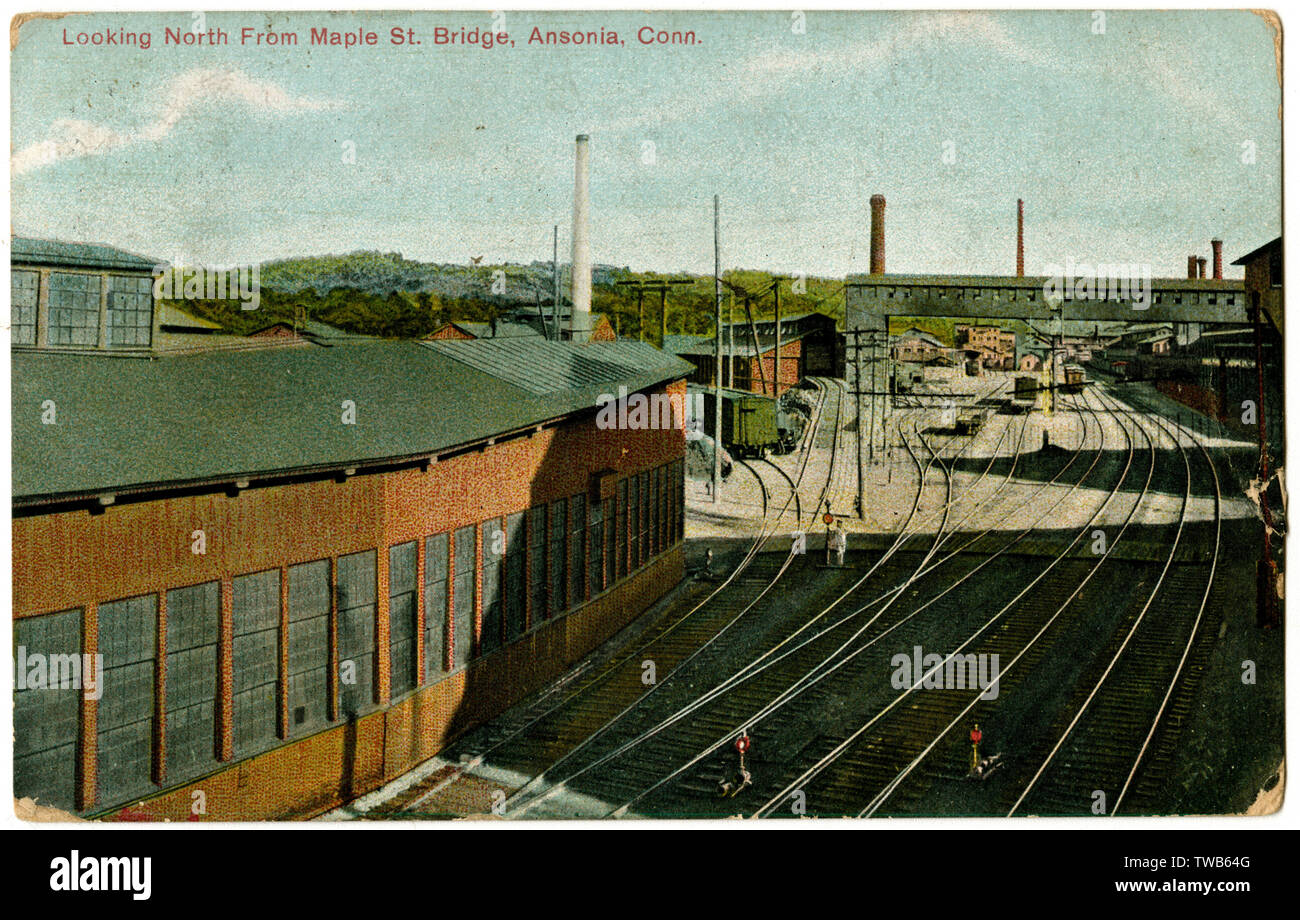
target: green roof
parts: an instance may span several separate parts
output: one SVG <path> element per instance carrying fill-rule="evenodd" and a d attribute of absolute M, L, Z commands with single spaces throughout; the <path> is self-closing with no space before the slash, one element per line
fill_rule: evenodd
<path fill-rule="evenodd" d="M 642 343 L 579 346 L 536 339 L 433 343 L 360 341 L 334 348 L 273 348 L 233 351 L 209 351 L 150 359 L 19 351 L 12 354 L 13 500 L 17 504 L 165 486 L 235 481 L 271 474 L 320 471 L 419 458 L 596 407 L 597 397 L 622 385 L 634 391 L 686 376 L 689 366 Z M 56 405 L 57 424 L 42 425 L 42 405 L 49 399 Z M 343 400 L 356 403 L 356 425 L 341 424 Z"/>
<path fill-rule="evenodd" d="M 104 269 L 152 271 L 160 262 L 130 252 L 100 244 L 92 244 L 12 237 L 11 263 Z"/>

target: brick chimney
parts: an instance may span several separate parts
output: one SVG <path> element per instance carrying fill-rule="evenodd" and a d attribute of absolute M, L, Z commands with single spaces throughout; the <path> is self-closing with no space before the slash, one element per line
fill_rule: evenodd
<path fill-rule="evenodd" d="M 1197 257 L 1198 278 L 1203 279 L 1206 277 L 1206 271 L 1207 259 L 1204 257 Z"/>
<path fill-rule="evenodd" d="M 1222 240 L 1216 238 L 1211 240 L 1213 263 L 1213 280 L 1223 280 L 1222 265 Z"/>
<path fill-rule="evenodd" d="M 1197 277 L 1198 269 L 1198 261 L 1196 255 L 1189 255 L 1187 263 L 1187 279 L 1194 279 Z"/>
<path fill-rule="evenodd" d="M 876 275 L 885 274 L 885 238 L 884 215 L 886 200 L 882 195 L 876 194 L 870 198 L 871 216 L 870 243 L 870 274 Z"/>
<path fill-rule="evenodd" d="M 1023 199 L 1018 199 L 1017 206 L 1017 242 L 1016 277 L 1024 277 L 1024 204 Z"/>

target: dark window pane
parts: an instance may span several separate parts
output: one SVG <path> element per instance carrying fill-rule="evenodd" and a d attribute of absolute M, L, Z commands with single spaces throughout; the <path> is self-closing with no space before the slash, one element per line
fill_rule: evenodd
<path fill-rule="evenodd" d="M 276 740 L 277 710 L 277 682 L 279 667 L 280 604 L 281 578 L 278 569 L 234 578 L 232 582 L 232 615 L 233 735 L 235 755 L 240 756 L 274 744 Z"/>
<path fill-rule="evenodd" d="M 363 713 L 374 706 L 375 623 L 377 612 L 376 554 L 373 550 L 339 557 L 337 565 L 338 590 L 338 647 L 339 665 L 338 704 L 340 717 L 344 719 Z"/>
<path fill-rule="evenodd" d="M 474 617 L 476 587 L 475 582 L 475 527 L 471 525 L 458 529 L 455 533 L 454 571 L 454 616 L 453 623 L 454 665 L 458 669 L 466 665 L 471 657 L 473 645 Z"/>
<path fill-rule="evenodd" d="M 480 654 L 486 654 L 500 647 L 503 627 L 503 611 L 501 594 L 502 558 L 505 549 L 504 530 L 499 519 L 490 519 L 481 525 L 482 568 L 481 579 L 482 591 L 480 641 Z"/>
<path fill-rule="evenodd" d="M 448 555 L 449 535 L 444 533 L 428 537 L 425 542 L 425 676 L 427 681 L 434 681 L 446 675 L 446 637 L 448 606 Z"/>
<path fill-rule="evenodd" d="M 549 614 L 553 616 L 563 612 L 565 605 L 564 601 L 566 560 L 565 555 L 565 502 L 561 500 L 551 503 L 548 509 L 548 525 L 549 529 L 548 544 L 549 582 L 548 598 L 549 602 Z"/>
<path fill-rule="evenodd" d="M 509 516 L 506 521 L 505 598 L 505 613 L 507 642 L 512 641 L 522 635 L 526 627 L 526 593 L 527 589 L 525 567 L 527 547 L 523 511 Z"/>
<path fill-rule="evenodd" d="M 97 783 L 96 804 L 100 806 L 116 805 L 154 788 L 151 779 L 157 616 L 157 596 L 149 595 L 99 606 L 98 631 L 99 653 L 103 655 L 103 692 L 97 708 Z"/>
<path fill-rule="evenodd" d="M 39 289 L 39 272 L 14 270 L 11 274 L 11 345 L 34 345 L 36 340 L 36 330 Z"/>
<path fill-rule="evenodd" d="M 81 699 L 92 688 L 83 682 L 85 672 L 80 655 L 82 644 L 82 610 L 18 619 L 14 624 L 15 674 L 17 686 L 14 696 L 14 792 L 17 797 L 31 797 L 39 803 L 70 811 L 75 809 L 77 753 Z M 91 671 L 91 680 L 104 677 Z"/>
<path fill-rule="evenodd" d="M 585 599 L 585 549 L 584 540 L 586 521 L 585 495 L 579 494 L 569 499 L 568 516 L 569 544 L 567 557 L 569 561 L 568 596 L 568 607 L 572 608 L 581 604 Z"/>
<path fill-rule="evenodd" d="M 545 619 L 547 614 L 546 591 L 546 574 L 547 570 L 546 551 L 546 509 L 543 505 L 529 509 L 528 528 L 528 537 L 530 549 L 529 562 L 529 578 L 533 626 Z"/>
<path fill-rule="evenodd" d="M 167 591 L 166 644 L 166 735 L 167 785 L 179 783 L 212 769 L 216 764 L 216 722 L 217 646 L 220 628 L 220 586 L 218 581 Z"/>
<path fill-rule="evenodd" d="M 289 567 L 288 701 L 290 733 L 303 733 L 325 724 L 328 719 L 327 706 L 329 658 L 328 631 L 330 608 L 330 565 L 327 559 Z"/>
<path fill-rule="evenodd" d="M 98 345 L 101 280 L 98 275 L 73 274 L 54 272 L 49 276 L 48 339 L 50 345 L 86 346 L 93 347 Z"/>
<path fill-rule="evenodd" d="M 389 548 L 389 588 L 390 676 L 391 696 L 395 697 L 413 690 L 418 683 L 417 666 L 417 642 L 418 636 L 416 584 L 417 580 L 417 543 L 411 542 Z"/>

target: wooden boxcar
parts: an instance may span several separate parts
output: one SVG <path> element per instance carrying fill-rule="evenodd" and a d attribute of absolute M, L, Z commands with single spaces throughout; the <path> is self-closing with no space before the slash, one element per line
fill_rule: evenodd
<path fill-rule="evenodd" d="M 957 418 L 955 428 L 957 433 L 961 435 L 974 435 L 980 431 L 985 421 L 985 412 L 978 410 L 970 410 L 960 414 Z"/>
<path fill-rule="evenodd" d="M 746 391 L 722 389 L 722 444 L 729 452 L 738 457 L 763 457 L 770 451 L 779 451 L 782 446 L 775 399 Z M 710 389 L 704 391 L 704 432 L 713 437 L 714 415 L 714 391 Z"/>
<path fill-rule="evenodd" d="M 1013 402 L 1023 404 L 1033 404 L 1036 400 L 1040 386 L 1039 380 L 1035 376 L 1023 375 L 1015 378 L 1013 397 Z"/>

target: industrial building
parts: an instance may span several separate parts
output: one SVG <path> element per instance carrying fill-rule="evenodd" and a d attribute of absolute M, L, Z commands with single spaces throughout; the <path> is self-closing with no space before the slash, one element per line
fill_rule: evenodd
<path fill-rule="evenodd" d="M 13 618 L 20 679 L 15 697 L 14 795 L 84 815 L 155 820 L 245 820 L 310 816 L 379 786 L 436 754 L 448 741 L 552 680 L 671 590 L 682 578 L 685 363 L 641 342 L 579 344 L 531 337 L 421 342 L 341 338 L 324 348 L 288 345 L 178 352 L 153 347 L 161 319 L 148 282 L 152 262 L 117 250 L 37 241 L 15 249 L 13 279 Z M 676 425 L 628 430 L 597 425 L 599 401 L 620 389 L 670 401 Z M 580 342 L 589 337 L 589 296 L 578 290 L 571 319 Z"/>
<path fill-rule="evenodd" d="M 780 364 L 778 381 L 777 355 L 778 341 L 775 319 L 723 324 L 721 334 L 724 357 L 723 383 L 726 387 L 777 396 L 807 376 L 843 377 L 845 372 L 845 341 L 833 317 L 822 313 L 810 312 L 782 317 L 780 323 Z M 690 361 L 696 368 L 689 380 L 700 385 L 714 385 L 715 343 L 714 336 L 668 335 L 664 350 Z"/>

